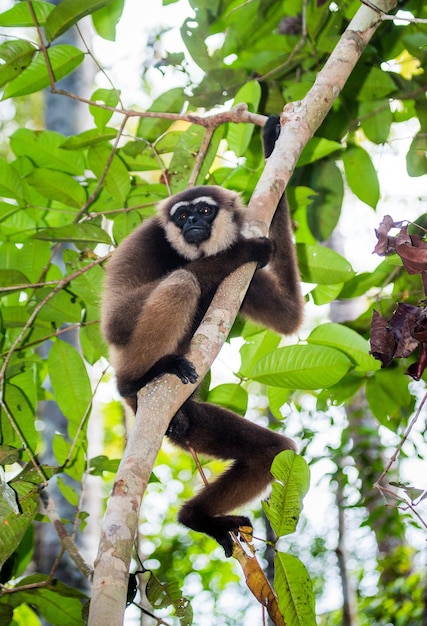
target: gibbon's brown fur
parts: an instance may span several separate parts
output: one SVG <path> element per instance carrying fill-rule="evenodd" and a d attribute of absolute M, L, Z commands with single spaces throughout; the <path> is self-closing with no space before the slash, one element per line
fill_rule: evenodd
<path fill-rule="evenodd" d="M 298 268 L 292 239 L 289 213 L 286 200 L 282 198 L 271 224 L 269 238 L 244 239 L 240 233 L 245 210 L 237 193 L 220 187 L 204 186 L 186 190 L 160 202 L 157 217 L 148 219 L 119 245 L 108 263 L 102 311 L 102 329 L 110 347 L 111 362 L 115 367 L 119 391 L 135 409 L 137 391 L 154 378 L 165 373 L 175 374 L 185 383 L 195 383 L 198 377 L 194 366 L 185 358 L 192 336 L 202 320 L 219 284 L 240 265 L 253 261 L 258 266 L 241 307 L 243 315 L 282 334 L 293 333 L 301 323 L 303 306 Z M 230 468 L 182 507 L 178 519 L 186 526 L 214 537 L 223 546 L 227 557 L 232 553 L 231 531 L 251 524 L 247 517 L 226 514 L 261 494 L 271 481 L 270 467 L 275 456 L 282 450 L 296 448 L 292 440 L 255 424 L 224 408 L 190 399 L 181 408 L 172 420 L 166 434 L 178 446 L 215 457 L 234 461 Z M 264 150 L 267 157 L 271 154 L 280 129 L 278 116 L 270 116 L 264 130 Z"/>

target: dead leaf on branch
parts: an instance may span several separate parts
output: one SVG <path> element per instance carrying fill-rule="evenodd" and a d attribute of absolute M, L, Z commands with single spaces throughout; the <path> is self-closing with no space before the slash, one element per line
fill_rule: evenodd
<path fill-rule="evenodd" d="M 239 529 L 240 540 L 244 542 L 251 554 L 248 554 L 233 534 L 234 543 L 232 556 L 238 560 L 243 570 L 247 586 L 256 598 L 267 610 L 269 616 L 275 626 L 287 626 L 279 609 L 277 597 L 275 593 L 258 562 L 254 553 L 255 551 L 252 542 L 252 529 L 247 529 L 251 532 L 246 534 L 244 526 Z"/>
<path fill-rule="evenodd" d="M 392 317 L 388 320 L 380 315 L 377 311 L 373 311 L 370 342 L 371 346 L 371 354 L 381 362 L 383 367 L 389 365 L 394 358 L 406 358 L 417 349 L 419 350 L 417 362 L 410 365 L 406 373 L 416 380 L 420 379 L 427 365 L 427 307 L 425 303 L 417 306 L 399 302 Z M 408 225 L 402 226 L 402 222 L 394 222 L 390 216 L 385 216 L 376 232 L 378 240 L 374 250 L 378 255 L 386 255 L 395 253 L 399 255 L 408 274 L 420 274 L 423 282 L 424 293 L 427 294 L 427 243 L 418 235 L 408 234 Z M 400 228 L 398 235 L 393 237 L 388 234 L 392 228 Z"/>

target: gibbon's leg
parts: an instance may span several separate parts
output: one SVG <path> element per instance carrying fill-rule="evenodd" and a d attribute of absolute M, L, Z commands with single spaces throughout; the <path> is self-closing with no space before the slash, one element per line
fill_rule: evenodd
<path fill-rule="evenodd" d="M 244 516 L 225 514 L 257 497 L 268 486 L 272 479 L 270 470 L 273 459 L 280 451 L 290 449 L 295 451 L 295 445 L 292 440 L 248 421 L 244 418 L 226 409 L 214 405 L 188 400 L 172 420 L 166 434 L 174 443 L 187 450 L 190 445 L 196 452 L 235 462 L 212 483 L 202 489 L 200 493 L 183 506 L 179 513 L 178 520 L 194 530 L 206 533 L 216 539 L 223 548 L 227 557 L 231 556 L 233 543 L 229 531 L 237 531 L 240 526 L 251 526 L 250 520 Z"/>
<path fill-rule="evenodd" d="M 187 378 L 193 383 L 197 377 L 194 368 L 184 357 L 175 354 L 180 344 L 192 328 L 193 319 L 196 314 L 200 295 L 200 286 L 192 273 L 182 269 L 173 272 L 160 282 L 145 300 L 138 315 L 132 334 L 126 345 L 113 345 L 112 354 L 120 393 L 125 397 L 133 395 L 147 382 L 156 376 L 167 372 L 174 373 L 182 379 Z"/>
<path fill-rule="evenodd" d="M 250 285 L 242 305 L 241 312 L 259 323 L 272 329 L 281 334 L 290 334 L 298 328 L 302 320 L 304 301 L 300 287 L 300 278 L 295 249 L 293 244 L 289 211 L 285 197 L 283 195 L 273 218 L 270 229 L 270 238 L 273 248 L 272 258 L 267 269 L 258 270 L 255 274 Z"/>

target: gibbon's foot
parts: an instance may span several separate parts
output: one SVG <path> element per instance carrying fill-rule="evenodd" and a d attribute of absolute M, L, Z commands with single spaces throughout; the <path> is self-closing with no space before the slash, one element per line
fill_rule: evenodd
<path fill-rule="evenodd" d="M 213 535 L 216 540 L 223 548 L 227 558 L 232 556 L 234 542 L 230 534 L 230 532 L 238 533 L 240 527 L 247 527 L 252 528 L 251 520 L 245 516 L 226 516 L 215 518 L 217 526 L 216 534 Z"/>
<path fill-rule="evenodd" d="M 230 532 L 238 533 L 240 527 L 247 527 L 252 528 L 252 524 L 248 517 L 227 515 L 223 516 L 212 516 L 205 513 L 198 507 L 191 506 L 191 502 L 183 506 L 178 515 L 179 522 L 192 529 L 206 534 L 212 537 L 223 547 L 226 557 L 232 556 L 233 546 L 233 541 Z"/>

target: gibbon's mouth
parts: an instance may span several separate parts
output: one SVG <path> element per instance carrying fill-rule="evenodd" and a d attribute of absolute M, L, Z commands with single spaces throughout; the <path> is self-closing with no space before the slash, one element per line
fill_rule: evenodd
<path fill-rule="evenodd" d="M 195 226 L 187 229 L 183 234 L 184 238 L 187 243 L 200 243 L 208 239 L 209 235 L 209 231 L 203 228 Z"/>

